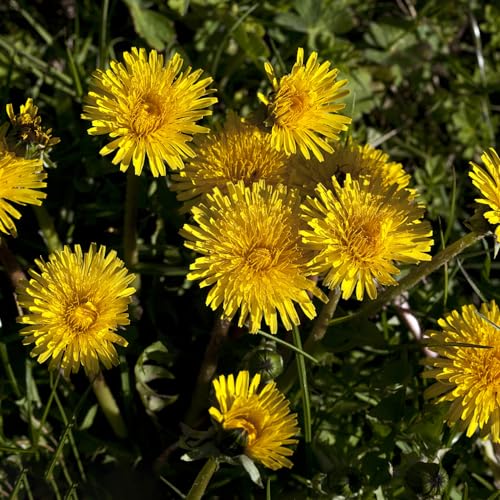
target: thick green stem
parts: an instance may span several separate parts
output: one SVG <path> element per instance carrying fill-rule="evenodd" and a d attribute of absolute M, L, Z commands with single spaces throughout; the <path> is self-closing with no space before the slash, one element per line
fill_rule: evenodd
<path fill-rule="evenodd" d="M 124 259 L 125 264 L 128 269 L 133 272 L 138 264 L 137 229 L 138 196 L 140 184 L 140 176 L 135 175 L 133 168 L 129 168 L 127 175 L 124 224 L 123 233 Z M 137 273 L 133 285 L 137 292 L 140 288 L 140 277 Z"/>
<path fill-rule="evenodd" d="M 103 411 L 105 416 L 112 428 L 116 436 L 120 438 L 125 438 L 127 435 L 127 429 L 119 409 L 111 391 L 104 378 L 104 377 L 101 371 L 92 382 L 92 387 L 100 406 Z"/>
<path fill-rule="evenodd" d="M 44 206 L 34 206 L 33 208 L 41 231 L 43 236 L 44 241 L 50 253 L 57 251 L 62 249 L 62 245 L 58 235 L 56 231 L 54 223 L 52 218 Z"/>
<path fill-rule="evenodd" d="M 304 350 L 309 353 L 313 351 L 315 346 L 322 340 L 326 333 L 330 321 L 334 314 L 341 296 L 341 291 L 339 287 L 332 288 L 329 293 L 328 302 L 323 307 L 319 315 L 315 321 L 312 329 L 304 345 Z"/>
<path fill-rule="evenodd" d="M 466 249 L 474 244 L 485 236 L 488 232 L 480 232 L 472 231 L 453 243 L 446 247 L 433 257 L 431 261 L 425 262 L 416 267 L 406 276 L 399 282 L 398 286 L 387 289 L 374 300 L 366 303 L 358 312 L 349 318 L 362 316 L 365 317 L 370 316 L 376 313 L 385 305 L 392 301 L 396 297 L 415 286 L 420 281 L 450 261 L 461 253 Z"/>
<path fill-rule="evenodd" d="M 229 320 L 217 319 L 212 330 L 210 340 L 207 346 L 202 364 L 198 376 L 196 385 L 190 407 L 186 415 L 185 421 L 188 426 L 194 426 L 202 410 L 206 407 L 210 388 L 210 384 L 216 372 L 220 347 L 226 340 L 230 324 Z"/>
<path fill-rule="evenodd" d="M 187 495 L 185 500 L 198 500 L 202 498 L 211 479 L 213 475 L 218 469 L 218 463 L 216 459 L 211 456 L 200 471 L 193 483 L 192 487 Z"/>

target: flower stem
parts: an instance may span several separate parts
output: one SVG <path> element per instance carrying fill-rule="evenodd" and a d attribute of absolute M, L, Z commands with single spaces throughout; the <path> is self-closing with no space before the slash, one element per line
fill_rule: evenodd
<path fill-rule="evenodd" d="M 319 315 L 316 319 L 308 338 L 305 343 L 303 349 L 306 353 L 311 354 L 323 338 L 329 325 L 330 318 L 332 318 L 338 304 L 341 294 L 340 288 L 336 287 L 330 291 L 328 301 L 323 307 Z M 296 364 L 292 363 L 288 367 L 285 373 L 280 378 L 278 384 L 281 391 L 286 393 L 291 389 L 297 378 L 298 373 Z"/>
<path fill-rule="evenodd" d="M 185 500 L 198 500 L 202 498 L 211 479 L 213 475 L 218 468 L 218 462 L 214 457 L 210 457 L 205 464 L 198 474 L 196 478 L 193 483 L 191 488 L 187 495 Z"/>
<path fill-rule="evenodd" d="M 306 445 L 310 444 L 312 441 L 312 432 L 311 411 L 309 390 L 308 388 L 307 373 L 304 356 L 296 353 L 296 362 L 298 375 L 301 391 L 303 407 L 304 429 L 304 437 Z M 295 346 L 302 351 L 302 344 L 298 327 L 294 325 L 293 330 L 293 338 Z"/>
<path fill-rule="evenodd" d="M 137 221 L 138 195 L 140 184 L 140 176 L 136 176 L 133 169 L 129 168 L 127 176 L 124 224 L 123 233 L 124 261 L 127 269 L 133 272 L 138 263 L 137 232 Z M 135 279 L 132 285 L 138 291 L 140 288 L 140 275 L 136 274 Z"/>
<path fill-rule="evenodd" d="M 488 232 L 472 231 L 446 247 L 433 257 L 431 261 L 425 262 L 416 267 L 406 276 L 400 280 L 398 286 L 394 287 L 388 288 L 374 300 L 366 303 L 358 312 L 347 318 L 358 317 L 365 317 L 373 315 L 377 312 L 385 305 L 404 292 L 412 288 L 420 281 L 444 265 L 485 236 Z"/>
<path fill-rule="evenodd" d="M 206 349 L 204 357 L 198 376 L 196 386 L 190 407 L 185 418 L 186 425 L 192 426 L 195 424 L 201 412 L 206 407 L 210 387 L 210 383 L 216 372 L 218 360 L 218 354 L 221 346 L 226 340 L 230 324 L 229 321 L 218 318 L 215 323 L 211 333 L 211 337 Z"/>
<path fill-rule="evenodd" d="M 112 428 L 116 436 L 120 438 L 125 438 L 127 435 L 127 430 L 119 409 L 111 391 L 104 378 L 102 372 L 98 372 L 100 373 L 91 381 L 93 390 L 96 396 L 100 406 L 103 411 L 105 416 Z"/>
<path fill-rule="evenodd" d="M 51 253 L 62 249 L 62 245 L 58 235 L 52 218 L 49 214 L 46 208 L 42 205 L 43 206 L 34 206 L 33 209 L 43 236 L 43 238 L 47 248 Z"/>
<path fill-rule="evenodd" d="M 4 269 L 8 276 L 12 285 L 13 289 L 16 290 L 18 286 L 21 281 L 26 280 L 26 276 L 24 272 L 18 262 L 16 257 L 10 250 L 7 244 L 6 240 L 0 237 L 0 263 L 3 265 Z M 18 313 L 21 314 L 22 313 L 18 305 Z"/>
<path fill-rule="evenodd" d="M 0 262 L 8 276 L 14 291 L 18 286 L 21 280 L 25 280 L 26 276 L 20 266 L 14 254 L 9 249 L 5 240 L 0 237 Z M 3 340 L 0 344 L 0 359 L 4 368 L 5 372 L 14 392 L 16 398 L 21 398 L 22 394 L 17 381 L 16 377 L 9 359 L 7 345 Z M 20 316 L 22 311 L 16 299 L 17 311 Z"/>
<path fill-rule="evenodd" d="M 315 321 L 312 329 L 304 345 L 304 349 L 306 352 L 311 353 L 316 345 L 322 340 L 326 333 L 330 321 L 334 314 L 341 296 L 341 291 L 339 287 L 336 287 L 330 290 L 327 303 L 322 308 L 321 312 Z"/>
<path fill-rule="evenodd" d="M 98 66 L 101 70 L 105 68 L 107 51 L 106 40 L 108 25 L 109 0 L 103 0 L 102 5 L 101 19 L 101 23 L 99 35 L 99 57 Z"/>

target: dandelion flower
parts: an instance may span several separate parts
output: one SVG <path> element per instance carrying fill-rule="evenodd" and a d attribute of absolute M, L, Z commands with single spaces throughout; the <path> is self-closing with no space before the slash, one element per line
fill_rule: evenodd
<path fill-rule="evenodd" d="M 235 379 L 231 373 L 227 378 L 223 375 L 213 381 L 218 407 L 213 406 L 209 410 L 211 417 L 227 431 L 240 430 L 244 432 L 244 454 L 274 471 L 283 467 L 291 468 L 294 464 L 287 458 L 294 453 L 287 445 L 294 445 L 298 441 L 292 437 L 298 433 L 297 420 L 296 414 L 290 412 L 289 403 L 276 387 L 275 382 L 269 382 L 259 391 L 261 378 L 259 374 L 255 375 L 250 381 L 249 371 L 240 371 Z"/>
<path fill-rule="evenodd" d="M 347 80 L 336 81 L 338 69 L 330 69 L 330 62 L 325 62 L 319 65 L 317 52 L 312 52 L 304 66 L 304 48 L 299 48 L 297 52 L 297 59 L 290 74 L 285 75 L 278 80 L 270 63 L 265 63 L 265 69 L 273 88 L 273 94 L 270 99 L 259 96 L 268 107 L 269 122 L 272 126 L 272 144 L 279 151 L 283 151 L 288 155 L 297 153 L 297 147 L 306 159 L 310 159 L 310 150 L 319 161 L 323 161 L 323 155 L 321 150 L 331 153 L 333 149 L 326 139 L 338 140 L 338 133 L 347 129 L 347 125 L 351 122 L 351 118 L 338 114 L 346 105 L 335 102 L 349 93 L 343 88 Z"/>
<path fill-rule="evenodd" d="M 135 291 L 130 285 L 134 278 L 127 270 L 114 250 L 107 253 L 104 246 L 97 247 L 93 244 L 85 255 L 77 244 L 72 252 L 69 246 L 50 255 L 48 263 L 41 259 L 35 261 L 40 271 L 30 270 L 31 279 L 22 285 L 19 294 L 19 302 L 28 312 L 17 320 L 26 326 L 19 332 L 25 336 L 23 344 L 36 344 L 30 355 L 38 358 L 38 362 L 42 363 L 50 359 L 49 369 L 61 369 L 66 377 L 72 372 L 76 373 L 81 365 L 90 377 L 99 373 L 99 360 L 107 369 L 119 363 L 118 356 L 114 344 L 127 346 L 128 342 L 115 332 L 118 327 L 130 324 L 127 309 L 131 296 Z"/>
<path fill-rule="evenodd" d="M 488 152 L 484 152 L 481 158 L 486 168 L 484 169 L 472 162 L 471 161 L 472 170 L 469 174 L 475 187 L 478 188 L 483 198 L 475 199 L 478 203 L 487 205 L 491 210 L 484 213 L 484 216 L 489 223 L 497 226 L 495 232 L 496 239 L 500 242 L 500 159 L 496 151 L 492 147 Z"/>
<path fill-rule="evenodd" d="M 331 288 L 341 286 L 343 299 L 348 299 L 356 290 L 356 299 L 362 300 L 366 291 L 371 300 L 377 296 L 377 285 L 396 285 L 395 275 L 400 273 L 394 262 L 413 263 L 430 260 L 429 252 L 433 242 L 431 238 L 432 233 L 429 223 L 420 220 L 423 214 L 423 208 L 413 202 L 411 193 L 405 190 L 398 190 L 396 186 L 384 187 L 380 182 L 366 177 L 361 181 L 353 180 L 348 173 L 342 188 L 336 177 L 332 177 L 333 189 L 327 189 L 322 183 L 317 186 L 315 198 L 308 197 L 302 206 L 303 216 L 310 229 L 301 231 L 304 243 L 318 254 L 311 260 L 310 265 L 315 272 L 325 273 L 324 284 Z"/>
<path fill-rule="evenodd" d="M 207 297 L 207 305 L 215 310 L 222 305 L 222 318 L 231 319 L 241 308 L 238 325 L 242 327 L 249 318 L 250 333 L 259 331 L 263 318 L 273 334 L 278 330 L 278 313 L 286 329 L 299 324 L 299 318 L 296 308 L 297 304 L 308 318 L 313 318 L 316 314 L 310 293 L 326 301 L 326 297 L 307 276 L 307 256 L 301 247 L 299 232 L 298 197 L 294 191 L 288 191 L 284 185 L 268 186 L 262 180 L 247 188 L 241 180 L 238 184 L 227 184 L 227 196 L 216 187 L 212 194 L 207 195 L 206 202 L 192 208 L 195 225 L 185 224 L 181 232 L 187 247 L 201 254 L 191 265 L 188 280 L 201 280 L 200 287 L 212 286 Z"/>
<path fill-rule="evenodd" d="M 19 219 L 21 214 L 13 204 L 26 205 L 42 205 L 42 199 L 46 198 L 46 194 L 40 190 L 46 187 L 45 179 L 47 175 L 42 168 L 42 162 L 38 159 L 25 159 L 7 151 L 4 151 L 0 153 L 0 233 L 10 234 L 15 236 L 17 233 L 14 219 Z"/>
<path fill-rule="evenodd" d="M 145 50 L 133 47 L 131 51 L 123 54 L 125 64 L 112 60 L 107 71 L 98 70 L 94 72 L 88 95 L 85 100 L 83 119 L 91 120 L 93 126 L 87 131 L 92 135 L 108 134 L 113 140 L 101 149 L 100 154 L 107 155 L 117 150 L 111 163 L 120 165 L 120 171 L 126 171 L 132 162 L 136 175 L 141 175 L 146 156 L 154 177 L 166 174 L 165 161 L 173 169 L 183 169 L 183 160 L 195 155 L 188 143 L 194 134 L 209 131 L 195 122 L 212 113 L 206 108 L 218 101 L 215 97 L 206 97 L 213 91 L 207 88 L 211 82 L 211 78 L 200 79 L 202 70 L 192 72 L 190 67 L 181 73 L 183 61 L 178 53 L 164 64 L 164 57 L 153 50 L 147 55 Z"/>
<path fill-rule="evenodd" d="M 12 103 L 7 104 L 6 111 L 12 125 L 13 129 L 12 133 L 17 143 L 23 144 L 26 146 L 34 146 L 42 150 L 49 149 L 56 144 L 60 142 L 60 138 L 52 136 L 52 129 L 46 129 L 42 127 L 42 120 L 38 113 L 38 107 L 33 102 L 32 98 L 28 98 L 25 104 L 20 106 L 20 111 L 16 115 Z"/>
<path fill-rule="evenodd" d="M 464 305 L 460 312 L 455 310 L 437 322 L 442 330 L 429 332 L 432 348 L 440 357 L 426 359 L 426 363 L 434 368 L 425 371 L 423 376 L 435 378 L 437 382 L 426 390 L 425 396 L 429 398 L 437 397 L 436 402 L 451 402 L 446 418 L 449 424 L 458 422 L 460 427 L 466 430 L 466 436 L 471 437 L 478 428 L 483 437 L 490 437 L 495 442 L 500 443 L 500 311 L 494 300 L 489 303 L 483 303 L 479 311 L 474 305 Z"/>
<path fill-rule="evenodd" d="M 244 122 L 233 113 L 230 113 L 223 129 L 207 136 L 199 136 L 195 146 L 196 157 L 188 162 L 183 170 L 172 176 L 172 189 L 176 191 L 178 200 L 187 202 L 184 208 L 189 209 L 199 197 L 211 192 L 214 187 L 219 187 L 223 192 L 228 181 L 235 183 L 241 180 L 247 185 L 259 180 L 264 179 L 269 184 L 283 183 L 287 174 L 287 159 L 285 154 L 277 151 L 271 144 L 271 135 L 254 125 Z"/>
<path fill-rule="evenodd" d="M 391 162 L 388 154 L 367 144 L 362 146 L 350 140 L 346 143 L 337 142 L 333 153 L 325 155 L 324 161 L 320 163 L 317 159 L 305 160 L 299 156 L 291 157 L 290 164 L 289 185 L 300 190 L 303 195 L 314 196 L 316 186 L 320 183 L 326 186 L 330 184 L 333 175 L 340 179 L 348 173 L 356 180 L 363 176 L 377 177 L 385 187 L 395 184 L 401 189 L 407 188 L 410 181 L 410 175 L 406 173 L 401 163 Z"/>

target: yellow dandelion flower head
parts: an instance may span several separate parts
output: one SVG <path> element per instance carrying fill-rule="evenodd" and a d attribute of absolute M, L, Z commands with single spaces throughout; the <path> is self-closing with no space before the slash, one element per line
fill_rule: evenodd
<path fill-rule="evenodd" d="M 428 378 L 435 378 L 436 382 L 425 391 L 425 397 L 436 398 L 436 402 L 451 402 L 446 418 L 449 424 L 458 422 L 460 427 L 466 430 L 466 435 L 470 438 L 478 428 L 483 437 L 490 437 L 495 442 L 500 443 L 500 311 L 495 301 L 482 304 L 479 311 L 474 305 L 464 305 L 460 311 L 453 311 L 438 321 L 441 331 L 429 331 L 433 351 L 438 353 L 439 357 L 426 359 L 426 364 L 433 367 L 422 374 Z"/>
<path fill-rule="evenodd" d="M 265 69 L 273 88 L 273 94 L 269 99 L 261 98 L 268 107 L 269 120 L 272 125 L 272 144 L 279 151 L 283 151 L 288 155 L 294 154 L 299 150 L 306 159 L 310 159 L 310 150 L 319 161 L 323 161 L 323 155 L 321 150 L 331 153 L 333 149 L 326 139 L 338 140 L 338 133 L 346 129 L 352 119 L 337 113 L 346 105 L 336 102 L 349 93 L 344 87 L 348 80 L 337 81 L 338 69 L 330 69 L 330 62 L 318 63 L 318 53 L 313 51 L 304 65 L 304 48 L 299 48 L 297 52 L 297 59 L 290 74 L 285 75 L 278 80 L 270 63 L 265 63 Z"/>
<path fill-rule="evenodd" d="M 218 407 L 213 406 L 209 410 L 210 416 L 226 430 L 242 430 L 245 434 L 246 442 L 244 452 L 247 456 L 273 470 L 284 467 L 291 468 L 293 464 L 288 457 L 292 455 L 294 451 L 286 446 L 296 444 L 297 440 L 292 438 L 298 433 L 297 418 L 296 414 L 290 412 L 289 403 L 277 388 L 275 382 L 269 382 L 260 389 L 261 379 L 259 373 L 251 379 L 248 371 L 240 371 L 235 379 L 233 373 L 226 377 L 222 375 L 213 381 Z"/>
<path fill-rule="evenodd" d="M 480 191 L 482 198 L 475 199 L 478 203 L 487 205 L 491 210 L 484 213 L 484 216 L 489 223 L 497 226 L 495 232 L 496 239 L 500 242 L 500 159 L 495 149 L 490 148 L 489 152 L 484 152 L 481 159 L 485 167 L 484 169 L 471 161 L 472 170 L 468 173 L 472 180 L 473 185 Z"/>
<path fill-rule="evenodd" d="M 106 253 L 106 247 L 92 244 L 88 252 L 84 253 L 79 245 L 75 245 L 73 252 L 68 246 L 50 255 L 48 263 L 41 259 L 35 261 L 39 270 L 30 270 L 31 279 L 23 284 L 19 291 L 19 302 L 27 312 L 17 320 L 26 326 L 20 332 L 24 337 L 23 344 L 36 344 L 31 353 L 41 364 L 50 358 L 49 369 L 61 369 L 66 377 L 78 371 L 81 364 L 89 376 L 99 373 L 99 360 L 107 369 L 119 363 L 118 356 L 114 344 L 127 346 L 128 342 L 114 331 L 119 327 L 129 324 L 127 306 L 135 289 L 129 286 L 134 278 L 126 269 L 114 250 Z"/>
<path fill-rule="evenodd" d="M 28 98 L 25 103 L 20 106 L 19 113 L 15 114 L 12 102 L 6 105 L 6 111 L 13 128 L 13 133 L 15 140 L 28 145 L 35 145 L 42 149 L 49 148 L 60 142 L 60 138 L 52 136 L 52 129 L 44 129 L 42 126 L 42 120 L 38 113 L 38 107 L 33 102 L 32 98 Z"/>
<path fill-rule="evenodd" d="M 42 163 L 39 159 L 25 159 L 7 151 L 3 151 L 0 155 L 0 233 L 10 234 L 15 236 L 17 232 L 14 220 L 20 218 L 21 214 L 13 204 L 24 205 L 42 205 L 42 199 L 46 198 L 46 194 L 41 190 L 46 187 L 45 179 L 47 175 L 43 170 Z"/>
<path fill-rule="evenodd" d="M 379 181 L 369 178 L 354 181 L 348 173 L 342 187 L 334 176 L 329 184 L 334 186 L 330 190 L 320 183 L 316 190 L 316 197 L 307 197 L 302 207 L 302 216 L 310 228 L 301 231 L 304 243 L 318 254 L 309 262 L 314 272 L 325 273 L 324 284 L 331 288 L 341 286 L 343 299 L 348 299 L 356 290 L 356 299 L 363 300 L 365 291 L 371 299 L 377 297 L 377 285 L 396 285 L 395 275 L 400 272 L 395 262 L 410 263 L 430 260 L 428 253 L 433 243 L 430 225 L 425 221 L 420 220 L 423 214 L 423 207 L 414 203 L 411 193 L 406 190 L 398 190 L 396 186 L 384 187 Z"/>
<path fill-rule="evenodd" d="M 195 149 L 196 157 L 188 162 L 184 169 L 172 176 L 172 189 L 178 192 L 177 197 L 180 201 L 187 201 L 184 209 L 189 209 L 199 197 L 211 192 L 216 186 L 224 192 L 227 182 L 237 183 L 241 179 L 247 186 L 263 178 L 269 184 L 283 183 L 287 174 L 288 161 L 285 154 L 277 151 L 271 144 L 271 135 L 252 124 L 242 121 L 236 114 L 230 112 L 224 128 L 207 136 L 202 136 L 195 141 L 196 145 Z"/>
<path fill-rule="evenodd" d="M 177 53 L 165 63 L 162 55 L 153 50 L 147 54 L 145 49 L 133 47 L 130 52 L 123 52 L 124 63 L 111 61 L 109 70 L 96 70 L 93 74 L 89 92 L 85 99 L 82 118 L 92 121 L 92 127 L 87 130 L 92 135 L 109 134 L 112 141 L 100 150 L 101 156 L 117 151 L 111 163 L 120 165 L 120 171 L 126 171 L 132 162 L 136 176 L 140 175 L 147 157 L 153 176 L 166 175 L 165 161 L 173 170 L 183 168 L 183 160 L 195 155 L 189 144 L 193 134 L 209 132 L 207 128 L 195 123 L 212 112 L 206 108 L 217 102 L 217 98 L 206 96 L 214 91 L 207 88 L 212 82 L 212 78 L 201 78 L 202 70 L 191 71 L 191 66 L 182 72 L 183 60 Z"/>
<path fill-rule="evenodd" d="M 307 257 L 301 246 L 299 233 L 298 196 L 283 185 L 269 186 L 262 180 L 247 188 L 241 180 L 238 184 L 228 183 L 226 195 L 217 188 L 207 197 L 205 202 L 192 208 L 192 214 L 196 225 L 186 224 L 181 231 L 187 247 L 202 255 L 191 264 L 188 280 L 201 280 L 200 287 L 211 286 L 206 303 L 214 310 L 222 305 L 222 318 L 232 319 L 240 308 L 239 326 L 243 326 L 248 318 L 250 333 L 259 331 L 263 318 L 273 334 L 278 330 L 278 314 L 287 330 L 300 323 L 296 304 L 309 319 L 317 315 L 310 293 L 326 300 L 324 295 L 307 276 Z"/>
<path fill-rule="evenodd" d="M 349 173 L 353 179 L 358 179 L 362 176 L 378 177 L 384 186 L 395 184 L 402 190 L 410 184 L 410 175 L 406 173 L 401 163 L 389 161 L 388 154 L 367 144 L 361 145 L 350 139 L 345 143 L 338 142 L 334 144 L 335 149 L 333 153 L 325 155 L 324 161 L 320 163 L 317 159 L 305 160 L 297 156 L 291 157 L 290 164 L 289 185 L 300 190 L 303 195 L 314 196 L 315 189 L 318 184 L 329 185 L 332 177 L 342 178 Z"/>

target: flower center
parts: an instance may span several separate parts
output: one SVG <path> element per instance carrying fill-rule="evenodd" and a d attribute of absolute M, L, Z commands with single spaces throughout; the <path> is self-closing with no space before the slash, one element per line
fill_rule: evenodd
<path fill-rule="evenodd" d="M 495 390 L 500 390 L 500 349 L 498 348 L 487 349 L 483 355 L 481 360 L 478 364 L 482 367 L 478 370 L 480 380 L 485 386 Z"/>
<path fill-rule="evenodd" d="M 381 227 L 379 222 L 373 220 L 359 225 L 355 224 L 352 225 L 352 229 L 347 235 L 347 239 L 346 244 L 348 253 L 359 262 L 369 261 L 372 258 L 380 254 L 381 240 Z"/>
<path fill-rule="evenodd" d="M 291 111 L 297 114 L 301 114 L 310 107 L 310 102 L 309 95 L 304 91 L 297 89 L 292 93 L 290 97 L 291 105 Z"/>
<path fill-rule="evenodd" d="M 281 126 L 294 127 L 311 108 L 312 97 L 304 82 L 296 82 L 282 81 L 282 87 L 274 101 L 272 108 L 272 114 L 276 123 Z"/>
<path fill-rule="evenodd" d="M 150 93 L 138 98 L 131 110 L 131 128 L 136 135 L 141 137 L 146 136 L 157 130 L 163 123 L 163 106 L 159 96 L 153 93 Z"/>
<path fill-rule="evenodd" d="M 246 257 L 246 261 L 248 265 L 252 268 L 257 271 L 261 271 L 266 270 L 270 268 L 273 262 L 273 256 L 268 248 L 261 247 L 257 247 L 250 250 Z"/>
<path fill-rule="evenodd" d="M 250 160 L 242 160 L 238 162 L 235 169 L 240 175 L 234 180 L 238 181 L 240 178 L 244 180 L 245 185 L 249 185 L 254 182 L 258 181 L 263 175 L 264 169 L 259 167 L 251 158 Z"/>
<path fill-rule="evenodd" d="M 82 333 L 86 331 L 94 324 L 97 319 L 98 315 L 97 309 L 92 302 L 86 300 L 86 302 L 71 306 L 67 312 L 67 322 L 69 327 L 76 333 Z"/>

